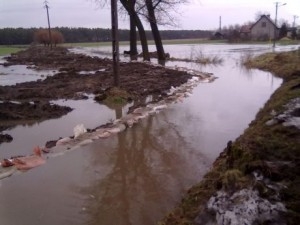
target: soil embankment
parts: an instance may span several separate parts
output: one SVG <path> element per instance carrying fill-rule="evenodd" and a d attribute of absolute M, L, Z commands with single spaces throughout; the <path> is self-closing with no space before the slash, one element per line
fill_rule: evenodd
<path fill-rule="evenodd" d="M 34 46 L 5 58 L 7 61 L 2 66 L 19 65 L 26 65 L 31 68 L 39 70 L 46 69 L 54 69 L 59 71 L 58 73 L 45 79 L 31 82 L 21 83 L 11 86 L 0 86 L 0 132 L 19 124 L 25 124 L 32 123 L 47 119 L 60 117 L 72 110 L 71 108 L 50 104 L 50 100 L 63 99 L 84 99 L 88 97 L 84 94 L 94 94 L 96 100 L 103 101 L 112 92 L 110 88 L 113 83 L 112 63 L 110 59 L 104 58 L 92 57 L 81 54 L 72 53 L 65 48 L 58 47 L 51 50 L 44 47 Z M 120 63 L 120 93 L 126 93 L 119 97 L 126 101 L 134 100 L 137 104 L 150 95 L 155 95 L 157 99 L 164 95 L 172 86 L 176 87 L 186 82 L 191 76 L 188 72 L 169 69 L 161 66 L 155 66 L 145 63 L 133 62 L 131 63 Z M 7 136 L 1 134 L 2 141 L 8 141 Z"/>
<path fill-rule="evenodd" d="M 276 75 L 282 77 L 284 81 L 280 88 L 272 95 L 270 99 L 260 111 L 242 135 L 234 142 L 229 141 L 227 146 L 214 163 L 213 167 L 205 176 L 201 182 L 190 189 L 179 205 L 170 213 L 164 219 L 160 224 L 263 224 L 298 224 L 300 217 L 300 103 L 300 55 L 298 51 L 283 53 L 268 53 L 252 59 L 245 64 L 249 67 L 264 69 L 272 72 Z"/>

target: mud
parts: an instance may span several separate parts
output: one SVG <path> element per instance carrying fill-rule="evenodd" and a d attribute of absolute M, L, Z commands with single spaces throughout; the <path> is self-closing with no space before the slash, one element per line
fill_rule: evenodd
<path fill-rule="evenodd" d="M 102 102 L 108 97 L 106 90 L 110 90 L 113 85 L 113 81 L 112 60 L 105 58 L 92 57 L 81 54 L 71 53 L 67 48 L 58 47 L 51 49 L 44 47 L 32 46 L 26 50 L 13 54 L 6 58 L 7 62 L 3 63 L 3 66 L 20 65 L 25 65 L 36 70 L 49 69 L 58 70 L 59 72 L 53 76 L 48 76 L 45 80 L 41 80 L 16 84 L 11 86 L 0 86 L 0 132 L 19 124 L 25 124 L 46 119 L 59 117 L 72 110 L 69 108 L 50 104 L 50 100 L 63 99 L 83 99 L 87 98 L 86 94 L 94 94 L 97 100 Z M 127 101 L 134 101 L 138 102 L 150 95 L 156 96 L 157 102 L 172 86 L 176 87 L 186 82 L 186 81 L 193 76 L 185 71 L 180 71 L 160 66 L 155 66 L 150 64 L 138 62 L 132 62 L 128 63 L 120 63 L 120 89 L 128 93 Z"/>

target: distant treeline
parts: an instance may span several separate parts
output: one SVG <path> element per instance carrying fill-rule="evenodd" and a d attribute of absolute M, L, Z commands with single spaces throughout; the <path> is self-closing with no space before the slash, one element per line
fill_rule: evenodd
<path fill-rule="evenodd" d="M 57 27 L 52 29 L 54 29 L 59 31 L 63 34 L 65 41 L 69 43 L 90 42 L 96 42 L 111 41 L 111 29 L 93 28 L 75 28 L 61 27 Z M 34 33 L 41 28 L 2 28 L 0 31 L 0 45 L 29 44 L 33 42 Z M 212 33 L 211 31 L 203 30 L 162 30 L 161 35 L 163 40 L 178 39 L 186 39 L 207 38 L 211 37 Z M 129 41 L 129 30 L 119 30 L 119 35 L 120 41 Z M 146 31 L 147 37 L 148 35 L 148 40 L 153 40 L 152 35 L 150 31 Z"/>

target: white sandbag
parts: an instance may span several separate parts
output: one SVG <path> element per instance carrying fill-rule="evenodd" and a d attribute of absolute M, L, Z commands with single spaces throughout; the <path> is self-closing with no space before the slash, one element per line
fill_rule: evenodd
<path fill-rule="evenodd" d="M 106 131 L 112 134 L 115 134 L 121 132 L 120 128 L 118 127 L 114 127 L 110 128 L 107 128 Z"/>
<path fill-rule="evenodd" d="M 103 131 L 105 132 L 97 133 L 97 136 L 100 138 L 106 138 L 110 136 L 111 134 L 111 133 L 107 131 Z"/>
<path fill-rule="evenodd" d="M 136 114 L 135 118 L 138 120 L 146 118 L 149 114 L 150 113 L 146 112 L 144 113 Z"/>
<path fill-rule="evenodd" d="M 5 168 L 1 168 L 0 171 L 0 180 L 10 176 L 17 171 L 17 168 L 13 166 L 11 167 Z"/>
<path fill-rule="evenodd" d="M 93 142 L 93 140 L 91 139 L 87 139 L 82 141 L 77 145 L 82 146 L 84 146 L 89 144 Z"/>
<path fill-rule="evenodd" d="M 134 108 L 133 113 L 138 114 L 138 113 L 142 113 L 146 110 L 144 108 L 140 107 L 135 109 Z"/>
<path fill-rule="evenodd" d="M 156 111 L 157 111 L 167 108 L 167 105 L 165 104 L 161 105 L 158 105 L 153 107 L 153 110 Z"/>
<path fill-rule="evenodd" d="M 87 131 L 83 124 L 79 124 L 75 126 L 73 130 L 74 132 L 74 137 L 75 139 L 79 136 L 87 132 Z"/>
<path fill-rule="evenodd" d="M 117 132 L 121 132 L 125 130 L 126 128 L 126 126 L 122 123 L 117 124 L 114 128 L 115 128 L 119 131 Z"/>
<path fill-rule="evenodd" d="M 56 145 L 65 145 L 69 143 L 71 142 L 69 141 L 73 140 L 69 137 L 64 137 L 66 138 L 59 139 L 56 143 Z"/>

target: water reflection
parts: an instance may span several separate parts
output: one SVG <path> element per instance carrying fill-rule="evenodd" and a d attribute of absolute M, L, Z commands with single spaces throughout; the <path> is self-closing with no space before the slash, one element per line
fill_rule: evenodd
<path fill-rule="evenodd" d="M 274 78 L 271 74 L 256 70 L 244 71 L 237 62 L 242 51 L 230 50 L 250 46 L 208 45 L 201 50 L 205 53 L 221 55 L 225 60 L 223 65 L 218 67 L 181 62 L 167 62 L 166 66 L 180 66 L 214 73 L 219 79 L 209 84 L 201 84 L 196 87 L 192 96 L 177 104 L 172 105 L 157 115 L 146 118 L 131 128 L 120 134 L 106 139 L 98 140 L 91 144 L 56 158 L 49 159 L 45 165 L 18 176 L 14 176 L 0 181 L 0 212 L 1 222 L 8 225 L 31 224 L 39 223 L 44 225 L 83 224 L 126 224 L 141 225 L 154 224 L 180 200 L 186 188 L 198 182 L 229 140 L 233 140 L 240 135 L 273 92 L 281 83 L 280 79 Z M 71 135 L 74 126 L 81 123 L 90 128 L 106 123 L 111 119 L 118 118 L 129 110 L 114 109 L 95 104 L 92 100 L 86 101 L 68 101 L 61 104 L 70 104 L 75 110 L 59 120 L 46 121 L 31 127 L 17 127 L 8 132 L 15 137 L 14 143 L 0 146 L 1 157 L 27 153 L 34 145 L 42 145 L 48 140 Z M 191 45 L 170 45 L 165 48 L 173 57 L 188 56 Z"/>
<path fill-rule="evenodd" d="M 86 195 L 88 199 L 85 208 L 85 213 L 88 214 L 89 219 L 85 224 L 114 224 L 118 225 L 137 224 L 155 224 L 179 199 L 175 196 L 179 196 L 191 183 L 191 173 L 192 175 L 192 180 L 200 179 L 207 169 L 206 161 L 203 155 L 197 155 L 185 150 L 190 148 L 178 129 L 174 126 L 171 128 L 165 125 L 170 123 L 163 111 L 159 116 L 145 118 L 142 123 L 135 126 L 131 129 L 121 133 L 116 137 L 111 140 L 107 140 L 112 152 L 108 157 L 112 164 L 110 172 L 103 178 L 92 181 L 89 186 L 81 189 L 81 194 Z M 93 165 L 96 169 L 102 160 L 98 158 L 103 154 L 97 155 L 98 152 L 103 151 L 103 144 L 99 142 L 93 145 Z M 188 159 L 197 158 L 197 162 L 200 168 L 192 169 L 194 161 Z M 89 199 L 88 196 L 94 196 Z"/>
<path fill-rule="evenodd" d="M 60 105 L 66 105 L 74 109 L 73 111 L 57 119 L 52 119 L 38 122 L 28 125 L 19 125 L 10 130 L 6 130 L 5 132 L 13 137 L 15 141 L 8 143 L 2 143 L 0 146 L 0 154 L 1 158 L 10 157 L 16 155 L 26 155 L 31 153 L 33 147 L 37 145 L 44 146 L 47 141 L 52 140 L 56 140 L 60 137 L 67 137 L 73 135 L 73 128 L 78 124 L 82 123 L 87 128 L 91 128 L 91 129 L 115 119 L 114 111 L 107 107 L 94 102 L 93 98 L 86 100 L 61 100 L 53 101 L 53 103 Z M 127 105 L 122 108 L 125 113 L 128 109 L 129 105 Z"/>

